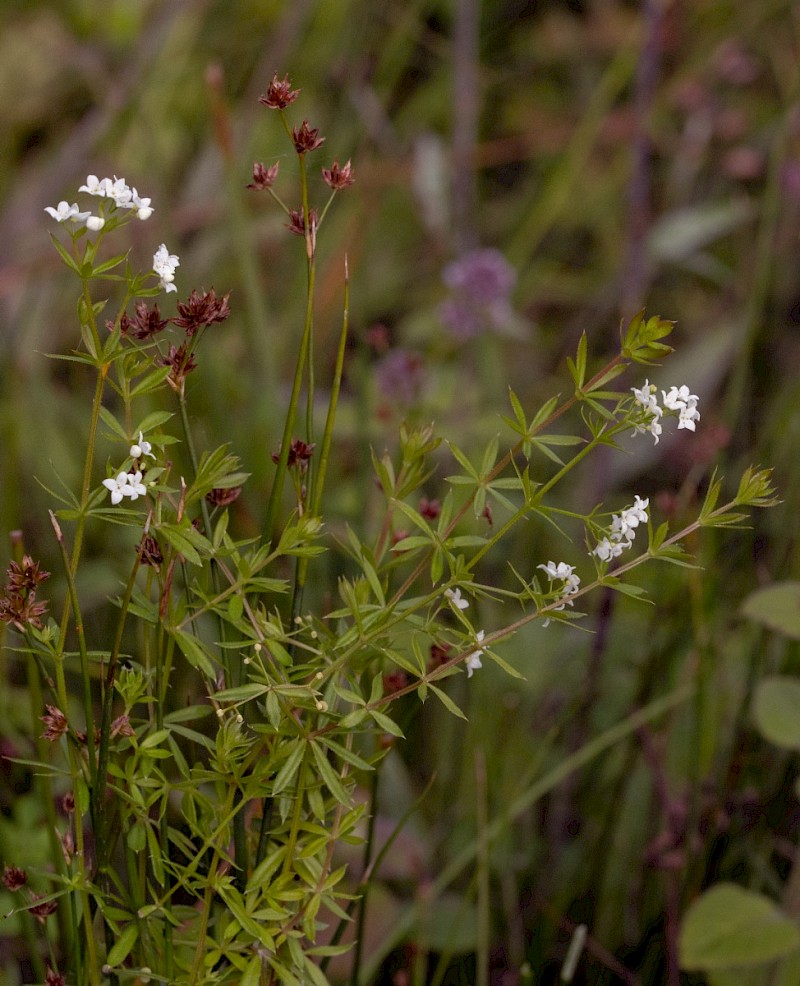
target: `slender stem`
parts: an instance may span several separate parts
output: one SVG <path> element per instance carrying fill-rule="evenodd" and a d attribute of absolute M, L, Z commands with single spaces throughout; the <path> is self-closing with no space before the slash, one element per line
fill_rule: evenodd
<path fill-rule="evenodd" d="M 370 871 L 370 867 L 374 845 L 375 824 L 378 813 L 379 770 L 375 769 L 372 774 L 370 789 L 370 802 L 367 833 L 364 846 L 363 863 L 363 871 L 357 905 L 358 911 L 356 923 L 354 954 L 351 978 L 351 986 L 357 986 L 359 979 L 362 959 L 367 909 L 367 900 L 370 883 L 365 878 Z"/>
<path fill-rule="evenodd" d="M 272 544 L 274 526 L 280 502 L 287 469 L 288 460 L 298 407 L 306 360 L 309 352 L 313 319 L 313 297 L 315 277 L 315 267 L 313 264 L 309 271 L 309 287 L 304 327 L 283 434 L 278 462 L 267 508 L 264 530 L 266 544 Z"/>
<path fill-rule="evenodd" d="M 310 497 L 309 509 L 311 516 L 317 516 L 319 512 L 328 466 L 345 359 L 349 320 L 349 274 L 347 260 L 345 257 L 345 289 L 343 318 L 327 416 L 320 452 L 318 468 Z M 302 608 L 303 591 L 306 581 L 309 563 L 309 558 L 305 557 L 298 560 L 292 615 L 297 616 Z"/>
<path fill-rule="evenodd" d="M 89 779 L 93 805 L 93 819 L 96 823 L 97 781 L 97 768 L 94 731 L 94 722 L 88 652 L 85 637 L 82 616 L 75 582 L 73 569 L 70 564 L 63 534 L 54 513 L 49 511 L 51 521 L 61 553 L 68 590 L 67 602 L 74 615 L 80 657 L 87 742 Z M 57 674 L 63 674 L 63 650 L 60 645 L 55 654 Z M 66 688 L 64 684 L 62 700 L 66 702 Z"/>

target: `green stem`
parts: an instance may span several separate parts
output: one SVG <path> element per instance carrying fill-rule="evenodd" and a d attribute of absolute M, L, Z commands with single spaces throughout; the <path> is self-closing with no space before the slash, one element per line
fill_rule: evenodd
<path fill-rule="evenodd" d="M 304 327 L 283 434 L 278 462 L 267 508 L 264 529 L 264 535 L 267 545 L 272 543 L 274 526 L 281 498 L 287 467 L 292 437 L 296 419 L 305 366 L 310 348 L 313 319 L 313 298 L 315 278 L 315 265 L 312 264 L 309 271 L 309 286 Z"/>

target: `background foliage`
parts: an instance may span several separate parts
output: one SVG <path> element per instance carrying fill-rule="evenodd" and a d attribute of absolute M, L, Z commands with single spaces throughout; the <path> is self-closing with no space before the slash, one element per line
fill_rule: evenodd
<path fill-rule="evenodd" d="M 275 208 L 244 190 L 254 160 L 292 162 L 257 100 L 275 70 L 303 89 L 302 113 L 326 136 L 325 163 L 352 158 L 358 179 L 327 219 L 318 257 L 317 366 L 328 380 L 340 323 L 343 253 L 349 255 L 353 339 L 346 372 L 329 515 L 335 525 L 369 523 L 373 486 L 369 450 L 394 449 L 401 419 L 432 420 L 461 446 L 477 452 L 497 430 L 507 383 L 532 403 L 559 389 L 560 366 L 584 329 L 596 355 L 615 341 L 618 322 L 642 307 L 677 321 L 675 357 L 657 383 L 685 382 L 703 398 L 703 424 L 695 439 L 592 463 L 563 506 L 584 510 L 645 495 L 676 522 L 695 505 L 714 466 L 735 479 L 752 460 L 774 465 L 784 506 L 755 518 L 753 531 L 707 533 L 693 546 L 704 567 L 688 575 L 659 567 L 641 577 L 657 607 L 597 597 L 586 628 L 532 626 L 502 651 L 525 678 L 517 683 L 492 667 L 463 686 L 467 725 L 409 699 L 406 744 L 387 761 L 377 825 L 387 828 L 427 791 L 385 864 L 374 898 L 367 945 L 373 979 L 390 982 L 400 969 L 422 981 L 472 981 L 471 958 L 482 922 L 489 922 L 494 982 L 556 981 L 570 933 L 582 921 L 591 931 L 575 983 L 662 983 L 680 915 L 704 885 L 726 877 L 777 897 L 796 850 L 795 756 L 762 743 L 751 725 L 751 694 L 763 673 L 796 671 L 797 647 L 738 616 L 739 603 L 756 584 L 797 577 L 797 489 L 800 154 L 798 19 L 789 0 L 646 3 L 485 1 L 477 15 L 471 0 L 296 0 L 7 2 L 0 11 L 0 108 L 7 135 L 0 148 L 0 537 L 22 528 L 27 549 L 56 572 L 56 549 L 44 518 L 54 472 L 75 486 L 82 465 L 69 457 L 70 436 L 85 429 L 86 383 L 79 368 L 41 358 L 71 346 L 75 312 L 41 212 L 93 173 L 122 175 L 153 198 L 157 210 L 139 247 L 146 262 L 151 239 L 167 241 L 197 285 L 230 292 L 235 316 L 204 351 L 191 400 L 207 445 L 229 441 L 252 474 L 232 518 L 241 534 L 260 529 L 302 315 L 305 257 Z M 439 317 L 445 264 L 475 245 L 498 247 L 518 271 L 511 329 L 464 340 L 447 332 Z M 700 678 L 708 708 L 691 701 L 625 739 L 515 814 L 509 808 L 553 767 L 648 700 Z M 0 784 L 0 855 L 10 860 L 32 826 L 25 771 L 4 760 Z M 29 754 L 21 730 L 27 714 L 13 656 L 4 653 L 0 739 L 8 755 Z M 119 585 L 118 545 L 88 542 L 82 594 L 101 605 Z M 559 557 L 564 543 L 533 527 L 496 565 L 499 582 L 516 559 Z M 416 355 L 412 392 L 387 387 L 380 341 Z M 442 888 L 436 877 L 495 822 L 498 834 L 473 866 Z M 20 948 L 11 928 L 0 931 L 0 967 L 16 982 Z M 439 497 L 452 466 L 444 452 L 427 494 Z M 330 585 L 347 561 L 333 554 Z"/>

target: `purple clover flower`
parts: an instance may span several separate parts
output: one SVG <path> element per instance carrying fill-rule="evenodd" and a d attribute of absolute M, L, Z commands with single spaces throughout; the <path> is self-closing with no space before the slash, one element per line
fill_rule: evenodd
<path fill-rule="evenodd" d="M 502 329 L 512 323 L 515 317 L 509 298 L 516 281 L 516 272 L 500 251 L 493 248 L 478 248 L 463 255 L 445 267 L 442 278 L 452 294 L 439 307 L 439 319 L 457 339 L 466 339 L 479 335 L 481 331 Z"/>

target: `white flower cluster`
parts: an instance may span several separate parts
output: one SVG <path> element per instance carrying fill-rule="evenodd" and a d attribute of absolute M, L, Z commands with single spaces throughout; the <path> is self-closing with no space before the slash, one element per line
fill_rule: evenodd
<path fill-rule="evenodd" d="M 142 481 L 142 472 L 138 470 L 133 473 L 123 472 L 118 473 L 116 477 L 106 479 L 102 481 L 104 486 L 110 491 L 111 501 L 113 505 L 119 504 L 125 496 L 133 500 L 146 494 L 146 488 Z"/>
<path fill-rule="evenodd" d="M 624 509 L 620 514 L 613 514 L 611 527 L 608 534 L 601 539 L 591 553 L 596 556 L 602 562 L 607 562 L 617 557 L 625 550 L 631 547 L 638 526 L 648 521 L 647 509 L 649 505 L 649 498 L 643 499 L 637 494 L 633 505 Z"/>
<path fill-rule="evenodd" d="M 84 226 L 91 231 L 98 231 L 104 226 L 105 220 L 101 217 L 95 216 L 89 211 L 81 212 L 76 202 L 70 205 L 67 201 L 63 200 L 58 203 L 57 207 L 45 206 L 45 211 L 54 219 L 60 223 L 69 221 L 75 224 Z"/>
<path fill-rule="evenodd" d="M 690 392 L 686 384 L 680 387 L 672 386 L 668 392 L 662 390 L 663 400 L 663 408 L 658 402 L 655 396 L 657 388 L 647 380 L 642 388 L 631 388 L 636 402 L 642 409 L 639 422 L 634 422 L 634 435 L 650 431 L 657 445 L 662 431 L 661 419 L 664 415 L 665 409 L 678 414 L 678 429 L 688 429 L 695 432 L 695 424 L 700 418 L 697 406 L 699 398 Z"/>
<path fill-rule="evenodd" d="M 140 468 L 136 468 L 133 472 L 121 471 L 114 477 L 103 479 L 102 484 L 109 490 L 112 505 L 117 505 L 126 497 L 134 501 L 140 496 L 146 495 L 146 488 L 142 480 L 145 466 L 143 460 L 145 456 L 155 458 L 152 448 L 152 444 L 144 439 L 143 434 L 140 430 L 138 440 L 130 446 L 129 455 Z"/>
<path fill-rule="evenodd" d="M 546 565 L 542 564 L 536 566 L 545 572 L 551 583 L 555 580 L 560 580 L 562 584 L 559 593 L 561 600 L 553 609 L 562 610 L 568 605 L 573 606 L 573 601 L 570 597 L 577 593 L 580 587 L 580 577 L 574 574 L 575 567 L 563 562 L 556 563 L 551 560 Z M 543 626 L 549 625 L 550 619 L 546 619 Z"/>
<path fill-rule="evenodd" d="M 132 210 L 139 220 L 147 220 L 152 214 L 151 199 L 140 197 L 135 187 L 131 188 L 123 178 L 107 178 L 99 179 L 94 175 L 88 175 L 86 184 L 80 186 L 79 191 L 86 192 L 91 195 L 111 199 L 117 207 Z"/>
<path fill-rule="evenodd" d="M 445 589 L 444 595 L 455 610 L 462 611 L 469 607 L 469 601 L 463 598 L 461 592 L 460 588 L 452 589 Z M 471 678 L 474 671 L 483 667 L 480 658 L 484 652 L 484 648 L 479 647 L 467 655 L 465 659 L 465 663 L 468 678 Z M 485 631 L 481 630 L 476 633 L 476 641 L 478 645 L 482 643 L 485 636 Z"/>
<path fill-rule="evenodd" d="M 124 179 L 115 177 L 99 179 L 94 175 L 89 175 L 85 184 L 79 187 L 79 191 L 111 200 L 116 207 L 132 211 L 141 220 L 147 220 L 152 214 L 151 199 L 140 197 L 136 189 L 128 186 Z M 61 200 L 56 207 L 46 206 L 45 211 L 59 223 L 70 222 L 78 226 L 85 226 L 87 230 L 96 232 L 102 229 L 106 221 L 105 217 L 93 215 L 90 211 L 81 211 L 76 203 L 70 204 L 65 200 Z"/>
<path fill-rule="evenodd" d="M 180 264 L 178 256 L 170 254 L 165 244 L 162 243 L 154 255 L 153 260 L 153 269 L 160 279 L 159 286 L 167 292 L 175 292 L 177 289 L 174 283 L 175 270 Z"/>

